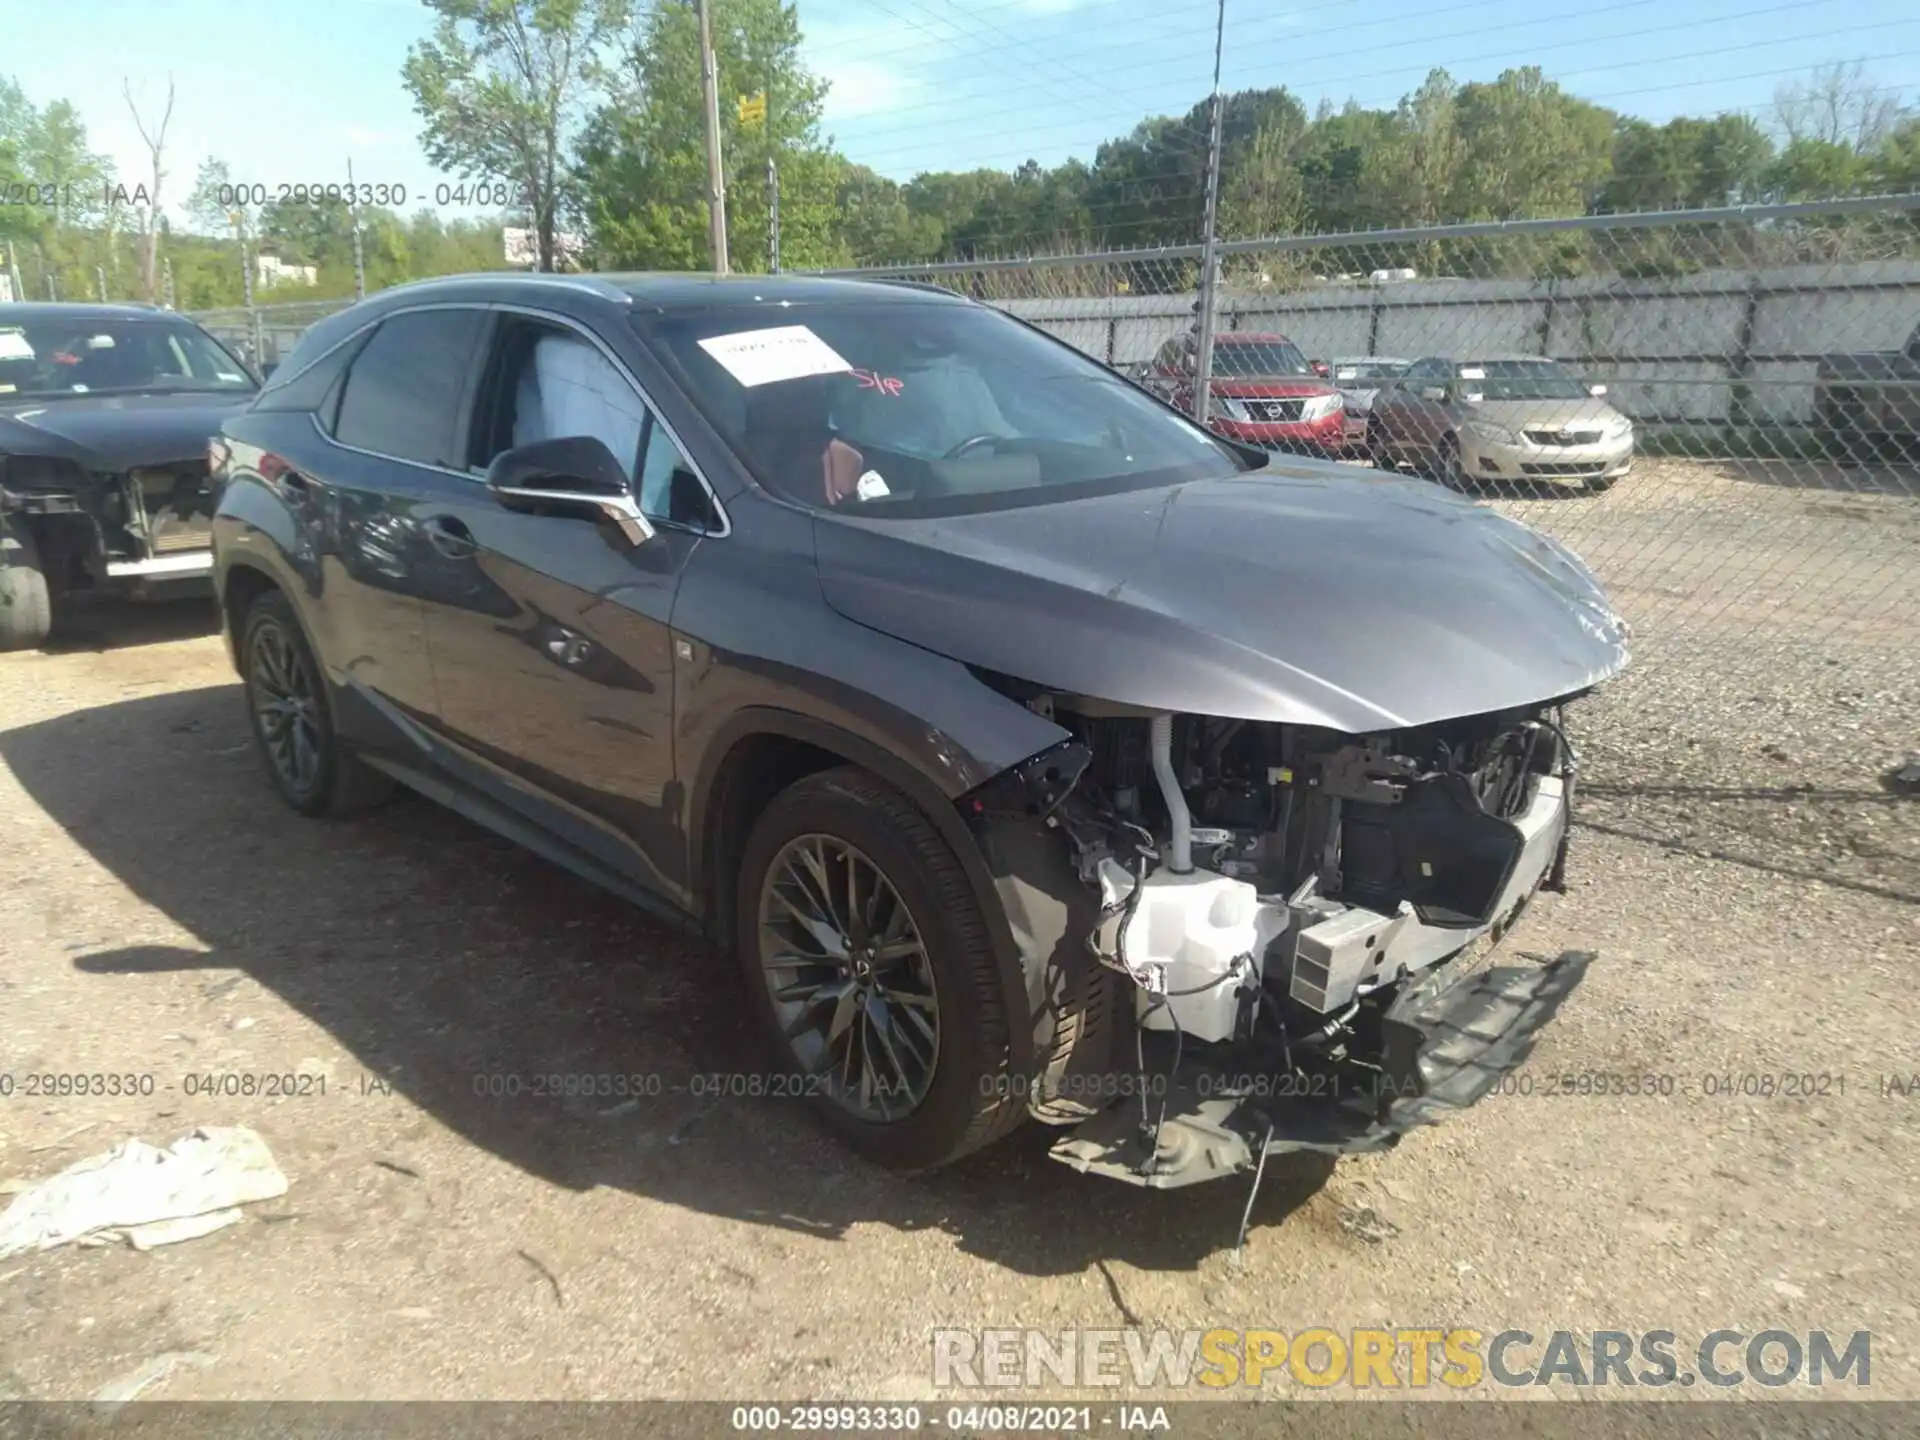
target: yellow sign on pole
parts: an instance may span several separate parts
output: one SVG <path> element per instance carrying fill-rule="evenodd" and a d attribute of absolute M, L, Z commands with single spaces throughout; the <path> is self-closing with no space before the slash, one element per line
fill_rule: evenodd
<path fill-rule="evenodd" d="M 736 106 L 738 119 L 742 125 L 754 125 L 763 124 L 767 117 L 767 99 L 764 91 L 751 95 L 738 97 Z"/>

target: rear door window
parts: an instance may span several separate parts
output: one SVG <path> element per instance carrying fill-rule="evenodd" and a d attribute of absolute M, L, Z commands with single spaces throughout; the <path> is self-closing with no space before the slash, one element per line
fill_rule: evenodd
<path fill-rule="evenodd" d="M 381 455 L 449 469 L 463 469 L 456 433 L 475 351 L 489 318 L 481 309 L 451 308 L 408 312 L 384 321 L 356 356 L 348 372 L 334 432 L 340 443 Z"/>

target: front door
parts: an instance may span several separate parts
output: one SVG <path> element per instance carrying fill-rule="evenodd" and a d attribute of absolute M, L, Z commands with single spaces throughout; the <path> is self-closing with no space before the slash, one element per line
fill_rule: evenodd
<path fill-rule="evenodd" d="M 680 815 L 673 754 L 673 605 L 682 569 L 705 532 L 708 514 L 686 497 L 699 486 L 675 442 L 612 353 L 571 322 L 504 311 L 495 329 L 474 406 L 469 461 L 473 479 L 423 520 L 461 579 L 427 605 L 443 735 L 460 751 L 464 780 L 615 873 L 680 901 Z M 601 439 L 621 462 L 657 531 L 635 546 L 601 522 L 558 513 L 530 514 L 504 509 L 482 482 L 486 467 L 498 452 L 534 441 L 584 435 Z"/>

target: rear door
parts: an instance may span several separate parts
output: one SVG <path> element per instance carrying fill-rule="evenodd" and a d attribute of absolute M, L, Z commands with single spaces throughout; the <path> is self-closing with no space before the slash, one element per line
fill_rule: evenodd
<path fill-rule="evenodd" d="M 420 510 L 466 482 L 457 468 L 458 442 L 473 360 L 489 317 L 479 306 L 440 306 L 393 314 L 378 325 L 313 412 L 321 434 L 299 448 L 294 465 L 276 477 L 297 518 L 319 579 L 317 598 L 307 606 L 324 659 L 351 694 L 369 703 L 348 708 L 342 722 L 359 742 L 414 758 L 404 735 L 436 710 L 437 701 L 425 628 L 423 596 L 433 588 L 438 558 L 420 530 Z"/>
<path fill-rule="evenodd" d="M 446 559 L 449 583 L 428 600 L 429 626 L 444 738 L 458 748 L 465 782 L 612 872 L 680 900 L 672 875 L 681 873 L 672 727 L 674 655 L 671 615 L 682 570 L 692 552 L 725 522 L 675 440 L 610 347 L 579 322 L 555 315 L 502 308 L 489 341 L 470 422 L 467 480 L 444 493 L 423 520 Z M 620 461 L 656 532 L 635 547 L 595 520 L 560 513 L 530 514 L 504 508 L 483 483 L 487 467 L 501 451 L 533 441 L 582 435 L 602 439 Z"/>

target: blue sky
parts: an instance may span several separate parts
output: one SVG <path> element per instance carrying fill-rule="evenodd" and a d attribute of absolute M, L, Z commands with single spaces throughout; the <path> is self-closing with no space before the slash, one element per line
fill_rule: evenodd
<path fill-rule="evenodd" d="M 64 96 L 83 110 L 96 147 L 112 155 L 126 179 L 144 174 L 147 161 L 121 92 L 124 76 L 144 108 L 158 108 L 171 70 L 178 91 L 169 142 L 169 199 L 183 198 L 204 155 L 225 157 L 237 177 L 273 184 L 341 180 L 350 155 L 358 179 L 407 185 L 415 206 L 443 181 L 418 148 L 418 123 L 398 77 L 407 46 L 427 32 L 428 11 L 414 0 L 12 0 L 0 0 L 0 73 L 11 74 L 37 103 Z M 1285 84 L 1307 99 L 1388 106 L 1438 64 L 1462 79 L 1490 78 L 1509 66 L 1537 62 L 1574 92 L 1652 119 L 1737 109 L 1764 116 L 1775 87 L 1823 61 L 1865 59 L 1869 78 L 1920 104 L 1920 6 L 1905 0 L 1328 0 L 1228 0 L 1223 83 L 1229 89 Z M 924 169 L 1061 161 L 1128 129 L 1145 114 L 1182 111 L 1210 89 L 1214 0 L 798 0 L 810 64 L 832 83 L 826 127 L 846 154 L 902 179 Z"/>

